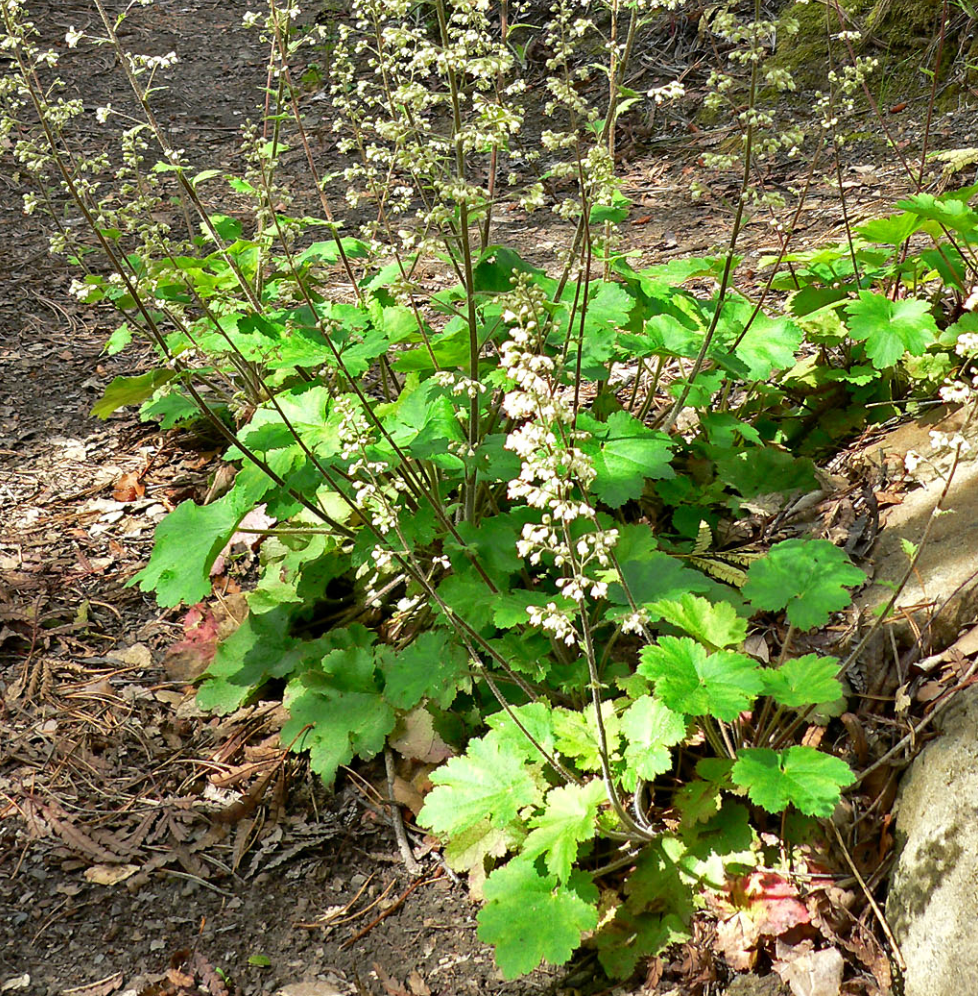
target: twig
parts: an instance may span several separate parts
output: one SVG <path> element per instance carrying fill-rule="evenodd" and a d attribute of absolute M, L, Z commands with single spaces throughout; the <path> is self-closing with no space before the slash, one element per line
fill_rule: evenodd
<path fill-rule="evenodd" d="M 439 865 L 431 875 L 425 878 L 419 878 L 412 882 L 404 892 L 395 900 L 393 904 L 356 934 L 350 937 L 340 946 L 341 950 L 348 948 L 368 934 L 372 929 L 397 910 L 420 885 L 442 878 L 444 871 Z"/>
<path fill-rule="evenodd" d="M 395 772 L 392 750 L 385 746 L 384 755 L 387 783 L 387 797 L 386 804 L 390 814 L 389 819 L 393 828 L 399 849 L 407 871 L 415 877 L 421 874 L 421 867 L 415 858 L 406 834 L 404 825 L 399 806 L 395 798 L 394 791 Z"/>
<path fill-rule="evenodd" d="M 902 973 L 906 971 L 906 964 L 899 946 L 883 913 L 875 899 L 872 895 L 843 841 L 840 833 L 835 824 L 829 821 L 838 844 L 849 867 L 861 888 L 890 945 L 893 957 Z"/>
<path fill-rule="evenodd" d="M 860 773 L 853 785 L 847 787 L 846 791 L 851 791 L 856 787 L 871 773 L 884 764 L 908 744 L 914 741 L 917 737 L 956 697 L 957 693 L 967 687 L 970 679 L 978 668 L 978 659 L 971 665 L 960 680 L 933 709 L 896 744 L 870 766 Z"/>

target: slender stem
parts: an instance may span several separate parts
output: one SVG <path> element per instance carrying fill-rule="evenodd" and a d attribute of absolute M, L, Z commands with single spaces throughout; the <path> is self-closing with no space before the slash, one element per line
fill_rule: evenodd
<path fill-rule="evenodd" d="M 755 128 L 753 117 L 749 117 L 746 132 L 743 174 L 741 188 L 720 286 L 711 323 L 705 335 L 692 369 L 684 380 L 680 393 L 660 428 L 665 432 L 671 432 L 686 403 L 694 381 L 702 369 L 720 322 L 722 310 L 729 287 L 736 245 L 739 238 L 749 187 Z M 756 59 L 752 65 L 749 106 L 752 110 L 756 106 L 759 68 Z M 760 20 L 759 0 L 755 0 L 755 21 Z"/>

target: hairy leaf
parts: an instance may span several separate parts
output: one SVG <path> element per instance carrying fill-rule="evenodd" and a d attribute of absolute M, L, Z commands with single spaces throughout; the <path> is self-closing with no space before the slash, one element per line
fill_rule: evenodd
<path fill-rule="evenodd" d="M 355 754 L 367 760 L 382 750 L 387 736 L 393 730 L 396 720 L 395 713 L 379 691 L 373 649 L 358 646 L 330 651 L 315 668 L 305 671 L 289 682 L 283 701 L 291 716 L 280 733 L 284 743 L 295 741 L 294 750 L 310 749 L 310 766 L 330 785 L 340 765 L 349 763 Z"/>
<path fill-rule="evenodd" d="M 573 758 L 578 769 L 588 771 L 598 771 L 602 768 L 596 718 L 592 707 L 586 707 L 582 712 L 558 707 L 553 712 L 553 721 L 557 747 L 563 755 Z M 602 716 L 609 758 L 616 756 L 620 737 L 620 720 L 616 713 L 612 702 L 606 700 L 602 705 Z"/>
<path fill-rule="evenodd" d="M 423 633 L 400 652 L 388 647 L 377 659 L 385 679 L 384 697 L 395 708 L 408 710 L 425 698 L 435 699 L 442 708 L 448 708 L 455 696 L 458 681 L 467 671 L 468 657 L 461 648 L 449 642 L 449 635 L 443 628 Z"/>
<path fill-rule="evenodd" d="M 728 602 L 711 603 L 706 599 L 686 592 L 678 601 L 661 601 L 649 606 L 649 610 L 668 622 L 678 627 L 705 645 L 716 648 L 722 648 L 742 643 L 746 637 L 747 620 L 739 616 L 733 606 Z"/>
<path fill-rule="evenodd" d="M 162 367 L 140 375 L 129 377 L 115 377 L 104 391 L 102 397 L 92 408 L 90 414 L 105 420 L 119 408 L 142 403 L 148 399 L 158 387 L 170 380 L 176 375 L 174 371 Z"/>
<path fill-rule="evenodd" d="M 640 498 L 646 479 L 673 478 L 675 474 L 670 462 L 675 443 L 668 434 L 653 431 L 625 411 L 612 413 L 605 424 L 582 415 L 579 419 L 580 427 L 593 433 L 593 440 L 581 447 L 594 454 L 594 465 L 597 475 L 591 486 L 592 493 L 606 504 L 616 509 L 630 500 Z"/>
<path fill-rule="evenodd" d="M 635 701 L 623 714 L 621 720 L 622 730 L 628 741 L 624 756 L 630 771 L 641 778 L 650 781 L 670 768 L 672 764 L 670 748 L 684 740 L 686 733 L 685 718 L 669 709 L 666 705 L 648 696 L 644 696 Z"/>
<path fill-rule="evenodd" d="M 496 961 L 507 980 L 530 972 L 543 961 L 556 965 L 566 963 L 580 943 L 582 934 L 597 926 L 597 910 L 568 886 L 559 885 L 554 875 L 540 876 L 530 861 L 515 859 L 491 874 L 485 883 L 484 892 L 487 904 L 478 915 L 478 935 L 481 940 L 494 946 Z"/>
<path fill-rule="evenodd" d="M 640 959 L 655 956 L 672 944 L 686 940 L 690 937 L 689 931 L 681 918 L 673 914 L 663 915 L 652 913 L 633 913 L 625 906 L 620 906 L 611 920 L 602 926 L 595 938 L 600 963 L 605 972 L 613 978 L 627 979 L 633 974 Z"/>
<path fill-rule="evenodd" d="M 157 527 L 150 562 L 130 580 L 129 585 L 137 584 L 145 591 L 154 591 L 159 606 L 172 607 L 182 602 L 193 604 L 206 598 L 212 591 L 211 568 L 240 521 L 272 482 L 264 477 L 251 477 L 248 486 L 236 486 L 218 500 L 202 506 L 186 500 L 165 517 Z"/>
<path fill-rule="evenodd" d="M 528 761 L 539 762 L 543 759 L 536 747 L 531 743 L 526 734 L 533 738 L 548 753 L 553 754 L 556 748 L 552 714 L 550 704 L 544 701 L 537 701 L 493 713 L 486 719 L 487 725 L 494 731 L 491 735 L 502 745 L 505 741 L 506 751 L 513 751 Z"/>
<path fill-rule="evenodd" d="M 831 657 L 821 657 L 813 653 L 789 660 L 777 669 L 765 669 L 760 672 L 765 686 L 764 692 L 782 705 L 792 708 L 837 701 L 843 694 L 842 686 L 836 676 L 839 669 L 839 661 Z"/>
<path fill-rule="evenodd" d="M 846 588 L 865 582 L 865 574 L 851 563 L 845 552 L 827 540 L 791 539 L 775 544 L 765 557 L 751 564 L 743 591 L 756 609 L 775 612 L 786 607 L 788 620 L 800 629 L 807 630 L 826 624 L 833 612 L 841 611 L 852 599 Z"/>
<path fill-rule="evenodd" d="M 549 872 L 562 882 L 568 881 L 581 842 L 592 838 L 596 831 L 596 819 L 599 806 L 608 799 L 601 779 L 594 779 L 584 785 L 569 784 L 552 789 L 547 796 L 544 811 L 531 819 L 529 824 L 532 829 L 525 842 L 521 852 L 524 857 L 532 859 L 546 853 L 545 863 Z"/>
<path fill-rule="evenodd" d="M 535 770 L 527 764 L 522 754 L 504 739 L 491 735 L 471 742 L 464 756 L 452 759 L 431 775 L 436 787 L 427 797 L 418 819 L 420 824 L 438 833 L 456 834 L 487 818 L 495 827 L 504 827 L 514 820 L 522 807 L 540 803 L 542 790 Z"/>
<path fill-rule="evenodd" d="M 851 336 L 855 339 L 866 343 L 866 353 L 878 370 L 892 366 L 907 352 L 919 357 L 937 336 L 937 327 L 928 302 L 920 299 L 891 300 L 883 294 L 861 289 L 858 301 L 851 301 L 846 308 Z"/>
<path fill-rule="evenodd" d="M 733 782 L 747 790 L 751 801 L 772 813 L 782 812 L 790 803 L 808 816 L 829 817 L 840 799 L 841 789 L 855 781 L 855 776 L 847 765 L 840 759 L 806 746 L 791 746 L 781 753 L 765 748 L 744 748 L 739 751 L 732 772 Z"/>
<path fill-rule="evenodd" d="M 518 821 L 504 828 L 494 827 L 487 818 L 461 832 L 452 835 L 444 850 L 445 861 L 453 871 L 467 873 L 470 896 L 474 899 L 480 900 L 484 898 L 483 890 L 486 877 L 485 863 L 487 858 L 501 858 L 518 847 L 525 837 L 526 831 Z"/>
<path fill-rule="evenodd" d="M 643 648 L 638 673 L 655 682 L 656 695 L 673 711 L 690 715 L 708 715 L 730 722 L 749 707 L 763 687 L 757 663 L 744 655 L 728 651 L 721 651 L 711 654 L 700 644 L 689 638 L 661 637 L 657 644 Z"/>

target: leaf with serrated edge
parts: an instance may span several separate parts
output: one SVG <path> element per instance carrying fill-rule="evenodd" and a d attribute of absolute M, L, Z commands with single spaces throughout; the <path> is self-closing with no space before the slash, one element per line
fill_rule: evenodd
<path fill-rule="evenodd" d="M 746 638 L 747 620 L 739 616 L 733 606 L 727 602 L 711 603 L 706 599 L 686 592 L 678 601 L 661 601 L 649 606 L 650 611 L 657 614 L 667 622 L 678 627 L 705 645 L 715 648 L 722 648 L 742 643 Z"/>
<path fill-rule="evenodd" d="M 747 790 L 751 801 L 772 813 L 782 812 L 790 803 L 807 816 L 830 817 L 840 798 L 841 789 L 855 782 L 855 776 L 848 766 L 840 759 L 806 746 L 793 746 L 780 753 L 766 748 L 746 748 L 739 750 L 732 772 L 733 783 Z"/>
<path fill-rule="evenodd" d="M 598 808 L 607 798 L 605 788 L 601 780 L 595 779 L 582 786 L 572 784 L 553 788 L 547 796 L 545 810 L 530 820 L 531 831 L 522 848 L 522 856 L 532 859 L 546 852 L 545 864 L 549 872 L 565 883 L 569 877 L 581 842 L 593 837 L 596 830 L 595 822 Z"/>
<path fill-rule="evenodd" d="M 845 552 L 826 540 L 791 539 L 772 545 L 766 556 L 751 565 L 743 592 L 755 608 L 767 611 L 775 611 L 786 608 L 788 621 L 800 629 L 807 630 L 826 624 L 832 613 L 843 610 L 851 601 L 851 594 L 845 589 L 864 583 L 866 575 L 851 563 Z"/>
<path fill-rule="evenodd" d="M 598 920 L 596 908 L 582 899 L 574 890 L 558 884 L 554 875 L 540 876 L 529 861 L 515 859 L 490 874 L 484 888 L 487 904 L 478 915 L 478 938 L 494 946 L 496 961 L 507 981 L 529 973 L 544 960 L 555 966 L 567 962 L 581 942 L 582 934 L 595 928 Z"/>
<path fill-rule="evenodd" d="M 598 474 L 590 488 L 599 499 L 612 507 L 618 508 L 627 501 L 641 497 L 646 479 L 674 478 L 675 472 L 671 465 L 671 449 L 675 444 L 667 434 L 651 430 L 626 412 L 620 411 L 612 414 L 605 425 L 594 434 L 601 439 L 600 449 L 594 456 L 594 467 Z"/>
<path fill-rule="evenodd" d="M 499 858 L 516 849 L 525 837 L 525 831 L 519 822 L 501 828 L 493 827 L 487 818 L 457 834 L 453 834 L 443 852 L 446 863 L 454 871 L 467 873 L 470 897 L 478 902 L 484 898 L 483 889 L 486 878 L 485 861 L 486 857 Z"/>
<path fill-rule="evenodd" d="M 520 809 L 525 806 L 538 804 L 542 798 L 542 790 L 536 773 L 512 744 L 491 735 L 471 742 L 465 755 L 451 760 L 432 774 L 431 779 L 436 787 L 427 797 L 417 822 L 437 833 L 455 834 L 487 818 L 494 826 L 503 827 L 515 820 Z"/>
<path fill-rule="evenodd" d="M 625 761 L 638 777 L 650 781 L 671 767 L 672 760 L 669 748 L 681 742 L 686 734 L 685 718 L 669 709 L 665 704 L 647 695 L 635 701 L 622 715 L 622 730 L 629 742 L 625 752 Z"/>
<path fill-rule="evenodd" d="M 859 299 L 849 303 L 846 307 L 851 335 L 855 340 L 865 340 L 867 354 L 878 371 L 893 366 L 907 351 L 916 356 L 921 355 L 934 340 L 938 332 L 929 301 L 916 299 L 892 300 L 882 294 L 867 290 L 860 290 Z"/>
<path fill-rule="evenodd" d="M 487 717 L 487 725 L 495 732 L 491 735 L 501 742 L 507 741 L 507 749 L 511 749 L 528 761 L 538 761 L 542 760 L 539 752 L 523 731 L 525 730 L 549 755 L 555 753 L 555 741 L 550 704 L 544 701 L 537 701 L 494 713 Z"/>
<path fill-rule="evenodd" d="M 749 708 L 763 687 L 757 663 L 744 655 L 724 650 L 711 654 L 700 644 L 689 638 L 661 637 L 657 644 L 643 648 L 638 673 L 655 682 L 656 695 L 672 710 L 688 715 L 708 715 L 730 722 Z"/>
<path fill-rule="evenodd" d="M 599 771 L 602 766 L 595 715 L 591 707 L 580 712 L 558 707 L 553 712 L 553 726 L 556 737 L 556 745 L 561 753 L 573 759 L 580 770 Z M 612 757 L 616 756 L 620 735 L 620 722 L 612 702 L 606 701 L 601 704 L 608 753 Z"/>
<path fill-rule="evenodd" d="M 843 694 L 842 686 L 836 676 L 840 667 L 837 658 L 819 656 L 813 653 L 789 660 L 777 669 L 765 669 L 760 672 L 765 686 L 765 693 L 782 705 L 792 708 L 837 701 Z"/>

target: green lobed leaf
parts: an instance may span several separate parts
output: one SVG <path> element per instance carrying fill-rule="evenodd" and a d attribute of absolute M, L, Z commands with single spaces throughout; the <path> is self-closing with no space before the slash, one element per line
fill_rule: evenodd
<path fill-rule="evenodd" d="M 292 607 L 281 606 L 266 613 L 249 612 L 238 628 L 227 638 L 219 642 L 214 659 L 204 674 L 204 679 L 197 696 L 197 704 L 202 709 L 228 715 L 239 707 L 272 676 L 284 677 L 300 664 L 301 658 L 296 652 L 299 641 L 290 635 Z"/>
<path fill-rule="evenodd" d="M 221 498 L 207 505 L 201 506 L 186 500 L 165 517 L 156 528 L 153 550 L 148 564 L 129 581 L 129 586 L 136 584 L 144 591 L 153 591 L 160 606 L 171 607 L 181 603 L 194 604 L 209 596 L 212 588 L 210 571 L 217 557 L 243 517 L 262 496 L 262 492 L 273 484 L 268 478 L 250 477 L 247 485 L 235 486 Z"/>
<path fill-rule="evenodd" d="M 680 560 L 662 551 L 638 551 L 634 556 L 624 559 L 619 555 L 621 572 L 636 603 L 641 605 L 656 601 L 677 599 L 687 592 L 707 592 L 716 586 L 700 572 L 684 566 Z M 629 605 L 628 599 L 621 584 L 615 583 L 609 585 L 608 600 L 617 605 Z M 643 527 L 650 535 L 651 530 Z"/>
<path fill-rule="evenodd" d="M 614 979 L 628 979 L 634 972 L 640 959 L 653 957 L 671 945 L 689 939 L 690 933 L 680 917 L 672 914 L 663 916 L 655 913 L 633 913 L 625 906 L 620 906 L 611 920 L 602 926 L 595 938 L 600 963 L 605 972 Z"/>
<path fill-rule="evenodd" d="M 319 663 L 317 668 L 304 671 L 289 682 L 282 700 L 291 717 L 280 732 L 283 743 L 294 743 L 294 750 L 310 750 L 310 766 L 328 784 L 332 783 L 340 765 L 347 764 L 356 755 L 368 759 L 383 749 L 388 734 L 393 730 L 396 720 L 394 712 L 378 688 L 375 657 L 371 647 L 354 646 L 331 651 Z"/>
<path fill-rule="evenodd" d="M 514 752 L 529 762 L 539 762 L 542 758 L 536 747 L 531 743 L 526 734 L 533 738 L 544 750 L 551 754 L 555 753 L 556 746 L 551 707 L 547 702 L 541 700 L 513 707 L 508 710 L 501 709 L 487 717 L 486 722 L 493 732 L 487 736 L 494 738 L 509 751 Z"/>
<path fill-rule="evenodd" d="M 520 821 L 503 828 L 494 827 L 487 819 L 451 836 L 443 851 L 446 863 L 454 871 L 467 873 L 470 896 L 475 899 L 484 899 L 483 890 L 486 875 L 485 864 L 487 858 L 502 858 L 509 852 L 517 849 L 525 837 L 526 832 Z"/>
<path fill-rule="evenodd" d="M 836 658 L 819 656 L 813 653 L 786 661 L 782 666 L 776 669 L 765 669 L 760 672 L 764 685 L 764 692 L 780 704 L 792 708 L 834 702 L 842 696 L 843 690 L 837 676 L 840 664 Z"/>
<path fill-rule="evenodd" d="M 870 220 L 856 228 L 857 233 L 870 242 L 880 243 L 893 246 L 900 245 L 921 228 L 923 223 L 917 214 L 908 212 Z"/>
<path fill-rule="evenodd" d="M 536 772 L 526 761 L 522 753 L 506 740 L 492 735 L 471 742 L 464 756 L 451 759 L 432 774 L 431 780 L 437 786 L 428 794 L 418 819 L 419 823 L 437 833 L 454 834 L 473 826 L 488 818 L 493 826 L 504 827 L 514 820 L 523 806 L 540 804 L 542 792 Z"/>
<path fill-rule="evenodd" d="M 669 709 L 664 703 L 644 695 L 631 704 L 621 717 L 621 729 L 628 741 L 624 756 L 630 772 L 647 781 L 653 780 L 672 766 L 671 747 L 681 742 L 686 737 L 686 723 L 685 718 Z"/>
<path fill-rule="evenodd" d="M 845 552 L 827 540 L 791 539 L 775 544 L 764 558 L 754 561 L 748 571 L 748 580 L 742 591 L 756 609 L 771 611 L 786 609 L 788 621 L 803 631 L 826 624 L 832 613 L 843 610 L 852 599 L 846 588 L 862 584 L 866 575 L 852 564 Z"/>
<path fill-rule="evenodd" d="M 179 391 L 164 391 L 156 392 L 153 398 L 143 403 L 140 408 L 140 417 L 142 421 L 158 420 L 161 429 L 167 430 L 199 420 L 204 417 L 200 409 L 193 399 Z"/>
<path fill-rule="evenodd" d="M 892 366 L 907 352 L 919 357 L 934 340 L 938 332 L 930 305 L 926 300 L 906 299 L 893 301 L 883 294 L 862 289 L 858 300 L 850 302 L 846 307 L 851 335 L 854 339 L 865 342 L 867 355 L 877 370 Z"/>
<path fill-rule="evenodd" d="M 739 751 L 732 772 L 733 782 L 747 791 L 751 801 L 772 813 L 782 812 L 790 803 L 807 816 L 830 817 L 841 796 L 841 789 L 855 782 L 855 776 L 849 767 L 840 759 L 806 746 L 791 746 L 781 753 L 765 748 L 744 748 Z"/>
<path fill-rule="evenodd" d="M 644 647 L 640 654 L 641 662 L 637 669 L 639 674 L 655 682 L 656 694 L 668 707 L 676 712 L 694 716 L 709 715 L 721 720 L 732 721 L 742 712 L 748 710 L 763 687 L 758 664 L 743 654 L 722 650 L 711 654 L 700 644 L 689 638 L 661 637 L 656 645 Z"/>
<path fill-rule="evenodd" d="M 560 595 L 538 590 L 517 589 L 494 596 L 493 607 L 493 622 L 498 628 L 505 629 L 528 623 L 528 606 L 544 607 L 551 603 L 561 610 L 568 613 L 573 619 L 577 614 L 577 604 L 570 599 Z"/>
<path fill-rule="evenodd" d="M 560 707 L 553 710 L 552 716 L 557 748 L 563 755 L 573 758 L 578 769 L 588 771 L 600 771 L 602 766 L 597 725 L 594 710 L 590 707 L 577 711 Z M 602 716 L 608 753 L 612 758 L 617 755 L 620 736 L 620 720 L 611 701 L 602 702 Z"/>
<path fill-rule="evenodd" d="M 438 596 L 458 617 L 477 630 L 481 630 L 492 623 L 495 606 L 488 587 L 485 583 L 473 570 L 466 574 L 458 573 L 449 575 L 440 582 L 437 589 Z M 441 617 L 446 615 L 439 607 L 436 611 Z"/>
<path fill-rule="evenodd" d="M 773 446 L 746 447 L 741 447 L 734 451 L 711 447 L 711 451 L 715 456 L 718 477 L 749 500 L 760 494 L 777 492 L 785 493 L 801 489 L 810 490 L 817 486 L 812 460 L 799 458 L 790 453 Z"/>
<path fill-rule="evenodd" d="M 605 786 L 600 779 L 594 779 L 583 785 L 568 784 L 551 789 L 546 798 L 544 811 L 530 819 L 529 825 L 532 829 L 525 841 L 521 853 L 523 857 L 532 859 L 544 853 L 547 870 L 563 883 L 569 879 L 581 842 L 591 839 L 595 834 L 598 808 L 607 798 Z"/>
<path fill-rule="evenodd" d="M 581 942 L 583 933 L 595 929 L 598 919 L 597 910 L 566 885 L 559 885 L 554 875 L 540 876 L 530 861 L 515 859 L 491 874 L 485 883 L 484 892 L 487 903 L 478 915 L 478 938 L 494 946 L 496 961 L 506 979 L 513 979 L 530 972 L 544 960 L 557 966 L 568 961 Z"/>
<path fill-rule="evenodd" d="M 685 592 L 678 601 L 659 601 L 649 606 L 649 610 L 669 623 L 678 627 L 703 644 L 715 648 L 722 648 L 742 643 L 746 637 L 747 620 L 740 616 L 729 602 L 710 603 L 707 599 Z"/>
<path fill-rule="evenodd" d="M 624 410 L 612 414 L 604 424 L 583 416 L 579 418 L 579 427 L 593 433 L 594 439 L 582 448 L 594 454 L 594 466 L 597 474 L 590 489 L 598 499 L 616 509 L 628 501 L 641 497 L 646 479 L 672 478 L 676 475 L 671 465 L 672 447 L 676 444 L 668 434 L 653 431 Z"/>
<path fill-rule="evenodd" d="M 442 708 L 448 708 L 455 696 L 459 679 L 466 675 L 468 666 L 467 655 L 461 647 L 449 641 L 449 634 L 443 629 L 434 629 L 423 633 L 400 651 L 388 646 L 378 657 L 378 663 L 385 680 L 384 697 L 390 705 L 397 709 L 408 710 L 425 698 L 435 699 Z"/>

